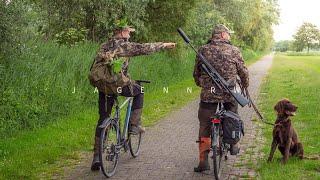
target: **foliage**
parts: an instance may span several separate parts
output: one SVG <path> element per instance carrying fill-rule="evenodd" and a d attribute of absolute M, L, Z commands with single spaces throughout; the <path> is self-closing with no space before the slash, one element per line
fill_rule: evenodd
<path fill-rule="evenodd" d="M 294 36 L 294 46 L 297 52 L 298 51 L 303 51 L 304 48 L 307 48 L 308 53 L 309 51 L 309 49 L 313 46 L 319 45 L 320 43 L 320 31 L 317 27 L 316 25 L 309 23 L 306 22 L 302 25 L 301 25 L 297 32 Z"/>
<path fill-rule="evenodd" d="M 21 43 L 21 39 L 23 39 L 23 30 L 22 30 L 26 24 L 26 20 L 24 19 L 24 15 L 25 13 L 22 5 L 24 4 L 23 1 L 18 0 L 14 1 L 9 1 L 1 0 L 0 3 L 0 66 L 5 66 L 8 62 L 8 57 L 14 55 L 15 53 L 19 53 L 20 48 L 19 45 Z"/>
<path fill-rule="evenodd" d="M 87 39 L 101 42 L 111 35 L 116 21 L 123 18 L 127 18 L 130 25 L 134 26 L 138 29 L 137 34 L 141 35 L 145 30 L 143 21 L 146 17 L 145 8 L 148 4 L 148 0 L 137 1 L 123 0 L 79 0 L 60 1 L 56 0 L 52 1 L 32 0 L 36 8 L 33 8 L 40 14 L 39 18 L 41 18 L 43 23 L 39 25 L 39 30 L 44 33 L 45 39 L 50 39 L 53 35 L 70 28 L 74 28 L 78 30 L 87 29 Z"/>
<path fill-rule="evenodd" d="M 209 39 L 210 39 L 212 30 L 216 23 L 217 24 L 228 24 L 224 17 L 223 18 L 222 13 L 215 9 L 215 4 L 214 6 L 213 1 L 210 1 L 200 0 L 192 10 L 187 20 L 186 31 L 195 44 L 198 46 L 205 44 L 206 44 Z"/>
<path fill-rule="evenodd" d="M 84 42 L 86 38 L 86 36 L 87 30 L 82 28 L 83 29 L 78 30 L 74 28 L 69 28 L 65 31 L 61 31 L 61 32 L 56 34 L 55 37 L 55 42 L 56 42 L 60 45 L 65 44 L 69 46 L 75 45 L 76 44 L 80 42 Z"/>
<path fill-rule="evenodd" d="M 251 49 L 261 51 L 270 49 L 272 42 L 273 31 L 272 30 L 272 25 L 278 22 L 279 13 L 277 1 L 271 0 L 266 1 L 260 0 L 251 0 L 245 1 L 231 0 L 223 1 L 219 0 L 211 1 L 199 0 L 196 4 L 188 20 L 187 30 L 190 31 L 191 36 L 197 44 L 204 44 L 211 36 L 211 31 L 215 24 L 222 23 L 226 25 L 236 33 L 232 35 L 232 42 L 236 45 L 243 49 Z"/>
<path fill-rule="evenodd" d="M 285 40 L 277 42 L 274 44 L 274 51 L 283 52 L 285 52 L 291 50 L 293 43 L 292 41 L 288 40 Z"/>
<path fill-rule="evenodd" d="M 149 1 L 147 8 L 148 20 L 147 18 L 148 34 L 147 40 L 152 41 L 172 41 L 177 35 L 176 30 L 178 27 L 182 27 L 186 25 L 186 20 L 191 9 L 194 5 L 196 1 L 190 0 L 175 0 L 167 1 L 159 0 Z"/>

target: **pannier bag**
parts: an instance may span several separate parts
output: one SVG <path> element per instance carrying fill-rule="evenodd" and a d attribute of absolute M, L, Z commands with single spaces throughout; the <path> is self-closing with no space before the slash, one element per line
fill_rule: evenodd
<path fill-rule="evenodd" d="M 243 121 L 241 120 L 239 115 L 235 113 L 230 111 L 226 111 L 223 115 L 222 121 L 223 135 L 223 142 L 230 144 L 235 144 L 240 141 L 241 138 L 244 134 L 244 128 Z"/>

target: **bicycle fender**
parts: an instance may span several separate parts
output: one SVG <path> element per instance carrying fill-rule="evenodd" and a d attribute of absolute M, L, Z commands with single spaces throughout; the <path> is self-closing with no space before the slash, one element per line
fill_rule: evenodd
<path fill-rule="evenodd" d="M 106 118 L 99 127 L 100 128 L 102 129 L 109 125 L 112 121 L 111 122 L 111 118 Z"/>

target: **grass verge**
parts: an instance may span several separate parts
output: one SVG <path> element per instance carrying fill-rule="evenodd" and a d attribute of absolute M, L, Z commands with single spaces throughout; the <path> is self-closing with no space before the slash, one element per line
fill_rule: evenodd
<path fill-rule="evenodd" d="M 292 117 L 293 125 L 298 134 L 300 140 L 304 146 L 305 156 L 311 156 L 320 154 L 319 128 L 320 110 L 319 104 L 320 100 L 319 90 L 320 84 L 320 56 L 292 56 L 276 55 L 274 61 L 272 68 L 261 90 L 260 100 L 261 99 L 260 105 L 267 119 L 274 121 L 276 117 L 272 107 L 282 98 L 288 98 L 299 107 L 296 116 Z M 320 160 L 299 160 L 291 157 L 286 165 L 281 165 L 280 163 L 281 153 L 277 150 L 272 163 L 266 163 L 267 156 L 269 155 L 271 140 L 272 142 L 272 127 L 266 126 L 264 130 L 264 134 L 266 138 L 266 143 L 263 148 L 265 156 L 261 162 L 261 167 L 258 169 L 263 179 L 320 179 Z"/>

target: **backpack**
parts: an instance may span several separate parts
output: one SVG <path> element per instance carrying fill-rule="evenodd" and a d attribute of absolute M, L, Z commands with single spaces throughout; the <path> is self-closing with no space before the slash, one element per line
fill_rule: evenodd
<path fill-rule="evenodd" d="M 127 59 L 123 58 L 119 58 L 116 56 L 118 47 L 116 46 L 111 46 L 110 48 L 108 43 L 104 43 L 106 44 L 103 44 L 99 52 L 94 60 L 90 69 L 89 77 L 88 77 L 91 85 L 95 87 L 100 91 L 106 94 L 118 94 L 117 90 L 129 84 L 130 83 L 130 79 L 124 73 L 121 67 L 122 67 L 123 62 Z"/>
<path fill-rule="evenodd" d="M 241 120 L 239 115 L 235 113 L 230 111 L 226 111 L 223 116 L 222 120 L 223 138 L 223 142 L 230 144 L 236 144 L 241 138 L 244 134 L 244 128 L 243 121 Z"/>

